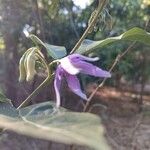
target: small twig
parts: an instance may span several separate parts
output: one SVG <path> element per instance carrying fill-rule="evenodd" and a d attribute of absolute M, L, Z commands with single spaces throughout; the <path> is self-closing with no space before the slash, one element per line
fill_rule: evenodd
<path fill-rule="evenodd" d="M 120 58 L 124 57 L 124 54 L 125 56 L 128 52 L 129 51 L 135 46 L 136 42 L 136 41 L 132 43 L 120 56 Z"/>
<path fill-rule="evenodd" d="M 113 72 L 111 71 L 115 68 L 116 64 L 120 61 L 121 58 L 122 60 L 122 56 L 123 57 L 132 49 L 136 42 L 134 42 L 122 53 L 117 55 L 117 56 L 113 64 L 109 70 L 109 72 Z M 104 78 L 103 80 L 96 88 L 91 94 L 89 97 L 87 102 L 83 110 L 83 112 L 87 111 L 88 106 L 89 106 L 92 99 L 96 93 L 99 89 L 99 88 L 103 87 L 103 86 L 105 83 L 107 79 L 108 78 Z"/>
<path fill-rule="evenodd" d="M 75 52 L 79 47 L 83 41 L 87 36 L 89 32 L 95 23 L 99 15 L 102 11 L 107 2 L 107 0 L 103 0 L 101 1 L 99 0 L 99 4 L 95 15 L 91 22 L 85 31 L 82 36 L 76 44 L 70 53 L 71 54 Z"/>

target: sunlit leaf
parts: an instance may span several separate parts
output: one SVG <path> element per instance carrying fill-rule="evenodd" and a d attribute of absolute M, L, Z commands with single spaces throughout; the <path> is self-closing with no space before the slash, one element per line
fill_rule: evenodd
<path fill-rule="evenodd" d="M 62 46 L 58 46 L 52 45 L 45 43 L 43 44 L 45 44 L 45 48 L 47 49 L 48 54 L 54 58 L 54 59 L 58 59 L 63 57 L 66 56 L 67 52 L 66 53 L 66 48 Z"/>
<path fill-rule="evenodd" d="M 149 33 L 142 29 L 136 27 L 134 28 L 133 28 L 125 32 L 119 36 L 114 37 L 110 37 L 103 40 L 97 41 L 87 40 L 89 39 L 84 40 L 81 45 L 76 51 L 78 53 L 82 54 L 86 53 L 86 54 L 91 52 L 96 49 L 98 50 L 98 49 L 111 44 L 115 42 L 123 40 L 126 41 L 135 41 L 140 42 L 145 44 L 150 45 L 150 33 Z"/>
<path fill-rule="evenodd" d="M 104 130 L 102 125 L 101 124 L 99 117 L 96 116 L 92 114 L 87 113 L 83 113 L 69 112 L 62 108 L 61 107 L 59 111 L 55 109 L 54 104 L 49 102 L 44 102 L 46 103 L 42 103 L 34 105 L 18 110 L 17 110 L 12 106 L 8 104 L 2 105 L 0 105 L 0 127 L 8 129 L 18 133 L 21 134 L 37 138 L 70 144 L 76 144 L 81 145 L 88 146 L 95 149 L 96 150 L 109 150 L 109 147 L 106 142 L 104 136 Z"/>
<path fill-rule="evenodd" d="M 36 36 L 32 34 L 31 33 L 30 37 L 34 43 L 39 44 L 45 47 L 49 55 L 50 56 L 55 59 L 58 59 L 63 57 L 66 56 L 67 52 L 66 53 L 66 48 L 63 46 L 49 45 L 51 44 L 45 43 L 42 41 Z"/>

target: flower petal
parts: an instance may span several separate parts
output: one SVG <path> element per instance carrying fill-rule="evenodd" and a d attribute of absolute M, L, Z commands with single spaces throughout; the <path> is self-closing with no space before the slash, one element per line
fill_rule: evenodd
<path fill-rule="evenodd" d="M 83 60 L 84 61 L 91 61 L 92 62 L 100 60 L 99 59 L 99 57 L 96 57 L 92 58 L 88 57 L 78 54 L 71 54 L 73 55 L 69 55 L 68 58 L 69 58 L 71 62 L 75 62 Z"/>
<path fill-rule="evenodd" d="M 107 71 L 100 69 L 100 68 L 93 65 L 89 63 L 83 61 L 79 61 L 76 63 L 74 63 L 74 66 L 80 69 L 80 72 L 86 74 L 91 75 L 97 77 L 111 77 L 111 74 Z"/>
<path fill-rule="evenodd" d="M 66 76 L 65 76 L 69 87 L 73 92 L 82 98 L 86 100 L 87 100 L 87 99 L 86 95 L 82 92 L 78 78 L 74 75 L 66 74 Z"/>
<path fill-rule="evenodd" d="M 61 84 L 62 76 L 62 70 L 60 66 L 58 66 L 56 72 L 54 82 L 54 87 L 56 95 L 56 107 L 59 107 L 60 105 L 60 91 L 59 93 Z"/>
<path fill-rule="evenodd" d="M 72 64 L 68 56 L 66 57 L 65 57 L 59 60 L 61 64 L 61 66 L 64 70 L 70 74 L 75 75 L 79 73 L 81 71 L 79 69 L 72 65 Z"/>

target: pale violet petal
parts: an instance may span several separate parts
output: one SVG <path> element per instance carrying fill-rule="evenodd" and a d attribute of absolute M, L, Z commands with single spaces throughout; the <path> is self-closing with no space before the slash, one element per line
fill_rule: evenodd
<path fill-rule="evenodd" d="M 87 96 L 82 92 L 78 78 L 74 75 L 72 75 L 66 74 L 66 79 L 69 87 L 72 91 L 73 92 L 85 100 L 87 100 Z"/>
<path fill-rule="evenodd" d="M 75 63 L 82 60 L 83 61 L 91 61 L 92 62 L 100 60 L 99 59 L 99 57 L 96 57 L 92 58 L 88 57 L 78 54 L 71 54 L 73 55 L 69 55 L 68 57 L 72 63 Z"/>
<path fill-rule="evenodd" d="M 61 62 L 61 67 L 67 72 L 70 74 L 75 75 L 79 73 L 81 71 L 73 65 L 72 64 L 69 58 L 70 57 L 65 57 L 59 60 L 60 64 Z"/>
<path fill-rule="evenodd" d="M 55 73 L 54 86 L 55 91 L 56 95 L 56 107 L 60 107 L 61 100 L 60 99 L 60 89 L 62 77 L 61 73 L 62 74 L 61 68 L 62 67 L 58 66 Z"/>
<path fill-rule="evenodd" d="M 74 64 L 76 67 L 80 69 L 80 72 L 86 74 L 91 75 L 97 77 L 109 77 L 107 78 L 111 77 L 111 74 L 107 71 L 103 70 L 100 68 L 96 66 L 89 63 L 83 61 L 79 61 L 79 62 Z"/>
<path fill-rule="evenodd" d="M 98 61 L 99 59 L 99 57 L 92 57 L 94 58 L 88 57 L 81 55 L 82 60 L 94 62 L 94 61 Z"/>

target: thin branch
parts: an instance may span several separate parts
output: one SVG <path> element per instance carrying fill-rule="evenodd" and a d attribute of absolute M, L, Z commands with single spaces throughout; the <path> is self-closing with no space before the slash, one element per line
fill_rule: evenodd
<path fill-rule="evenodd" d="M 75 52 L 79 47 L 83 41 L 87 36 L 89 32 L 93 26 L 96 22 L 97 19 L 99 15 L 102 11 L 107 2 L 107 0 L 101 0 L 103 1 L 99 0 L 99 4 L 95 15 L 91 22 L 85 31 L 82 36 L 76 44 L 70 53 L 71 54 Z"/>
<path fill-rule="evenodd" d="M 134 42 L 122 53 L 117 55 L 117 56 L 113 64 L 109 70 L 109 72 L 113 72 L 112 71 L 115 67 L 118 62 L 133 48 L 135 46 L 136 42 Z M 87 102 L 83 110 L 83 112 L 87 111 L 87 109 L 89 106 L 92 100 L 92 99 L 96 93 L 99 89 L 99 88 L 103 87 L 103 86 L 105 83 L 107 79 L 108 78 L 104 78 L 103 80 L 91 94 L 89 97 Z"/>

